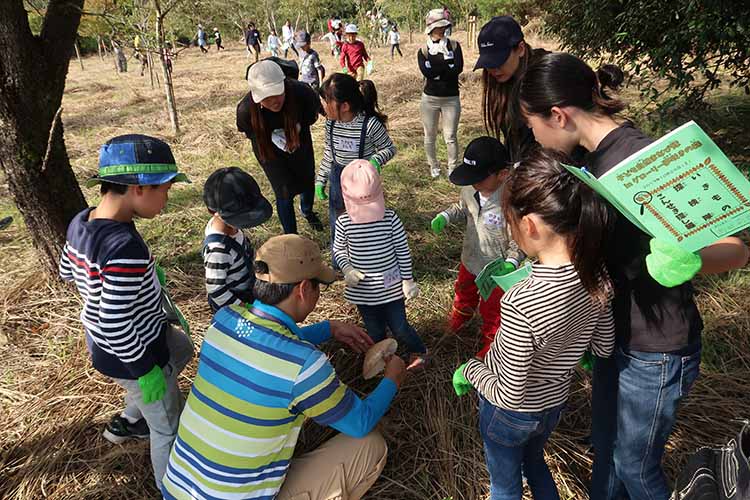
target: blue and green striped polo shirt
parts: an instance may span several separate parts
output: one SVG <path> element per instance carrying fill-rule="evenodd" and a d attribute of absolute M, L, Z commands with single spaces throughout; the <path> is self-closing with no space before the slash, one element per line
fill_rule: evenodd
<path fill-rule="evenodd" d="M 305 415 L 320 424 L 331 426 L 352 435 L 365 435 L 383 415 L 396 392 L 395 384 L 386 378 L 366 400 L 361 400 L 339 380 L 326 356 L 316 345 L 330 338 L 330 324 L 324 322 L 301 328 L 283 311 L 256 301 L 249 310 L 236 306 L 224 307 L 218 311 L 204 338 L 197 375 L 180 419 L 178 435 L 172 449 L 162 491 L 166 499 L 274 499 L 283 483 Z"/>

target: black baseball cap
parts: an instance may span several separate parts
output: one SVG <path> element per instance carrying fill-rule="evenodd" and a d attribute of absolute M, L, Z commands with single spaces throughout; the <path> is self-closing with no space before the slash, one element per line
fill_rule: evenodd
<path fill-rule="evenodd" d="M 492 174 L 510 166 L 510 156 L 504 145 L 494 137 L 482 136 L 471 141 L 465 150 L 463 162 L 450 173 L 449 179 L 454 185 L 465 186 L 479 183 Z"/>
<path fill-rule="evenodd" d="M 520 26 L 512 16 L 496 16 L 483 26 L 478 36 L 479 52 L 479 57 L 475 66 L 474 70 L 481 68 L 488 69 L 493 69 L 502 66 L 508 58 L 512 49 L 517 46 L 519 42 L 523 40 L 523 34 Z"/>
<path fill-rule="evenodd" d="M 267 199 L 263 196 L 257 183 L 252 176 L 238 167 L 225 167 L 214 171 L 205 182 L 203 198 L 207 208 L 213 212 L 218 213 L 224 222 L 236 228 L 249 228 L 257 226 L 268 220 L 272 214 L 272 208 Z"/>

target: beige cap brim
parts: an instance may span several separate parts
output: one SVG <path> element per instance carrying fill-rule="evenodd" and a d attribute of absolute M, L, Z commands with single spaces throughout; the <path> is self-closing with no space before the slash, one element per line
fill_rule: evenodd
<path fill-rule="evenodd" d="M 256 104 L 269 97 L 281 95 L 284 93 L 284 79 L 279 82 L 273 83 L 257 87 L 251 84 L 250 88 L 253 100 Z"/>
<path fill-rule="evenodd" d="M 321 282 L 326 284 L 330 284 L 336 281 L 337 275 L 335 271 L 331 267 L 324 263 L 321 263 L 320 269 L 314 278 Z"/>
<path fill-rule="evenodd" d="M 428 35 L 435 29 L 437 28 L 451 26 L 452 23 L 446 19 L 442 19 L 442 20 L 437 21 L 428 25 L 425 31 L 425 34 Z"/>

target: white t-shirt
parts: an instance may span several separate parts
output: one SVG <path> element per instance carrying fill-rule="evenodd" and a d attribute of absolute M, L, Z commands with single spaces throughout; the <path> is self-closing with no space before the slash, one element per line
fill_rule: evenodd
<path fill-rule="evenodd" d="M 389 36 L 390 43 L 391 45 L 400 44 L 400 33 L 396 31 L 390 31 Z"/>
<path fill-rule="evenodd" d="M 293 38 L 293 30 L 291 26 L 283 25 L 282 30 L 282 35 L 284 42 L 290 42 Z"/>

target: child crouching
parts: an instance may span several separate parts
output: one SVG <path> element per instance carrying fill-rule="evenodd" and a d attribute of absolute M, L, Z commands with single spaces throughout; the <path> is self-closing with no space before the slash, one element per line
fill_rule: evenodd
<path fill-rule="evenodd" d="M 353 160 L 341 173 L 341 188 L 347 212 L 338 217 L 333 248 L 333 259 L 341 266 L 346 282 L 345 298 L 350 302 L 357 305 L 369 335 L 376 342 L 385 338 L 386 326 L 410 354 L 410 368 L 421 365 L 426 361 L 427 349 L 415 330 L 407 321 L 405 310 L 405 299 L 417 298 L 419 290 L 413 278 L 411 257 L 403 224 L 394 211 L 385 208 L 381 180 L 375 167 L 368 160 Z"/>

